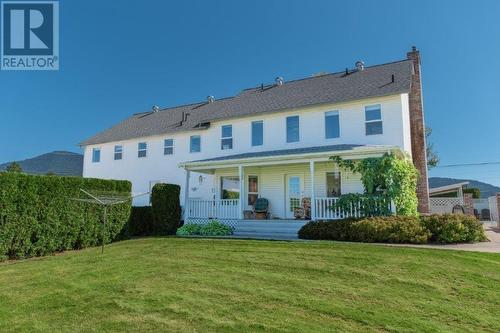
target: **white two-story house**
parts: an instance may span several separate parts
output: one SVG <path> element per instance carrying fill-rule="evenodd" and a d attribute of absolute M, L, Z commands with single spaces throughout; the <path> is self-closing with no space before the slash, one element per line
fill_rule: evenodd
<path fill-rule="evenodd" d="M 84 177 L 131 180 L 134 193 L 149 192 L 155 183 L 163 182 L 181 185 L 181 204 L 184 208 L 184 219 L 218 218 L 223 219 L 242 219 L 258 197 L 269 199 L 269 218 L 290 219 L 304 198 L 310 198 L 312 218 L 335 218 L 327 207 L 340 194 L 364 191 L 359 176 L 339 168 L 329 157 L 337 155 L 350 160 L 380 156 L 387 152 L 410 155 L 422 175 L 418 193 L 421 211 L 426 211 L 428 203 L 424 128 L 418 51 L 414 48 L 404 60 L 368 67 L 358 62 L 355 68 L 332 74 L 325 74 L 292 81 L 277 78 L 274 83 L 243 90 L 237 96 L 221 99 L 210 97 L 202 102 L 163 109 L 155 107 L 151 111 L 137 114 L 81 143 L 84 150 Z M 149 205 L 149 198 L 145 196 L 136 200 L 135 205 Z"/>

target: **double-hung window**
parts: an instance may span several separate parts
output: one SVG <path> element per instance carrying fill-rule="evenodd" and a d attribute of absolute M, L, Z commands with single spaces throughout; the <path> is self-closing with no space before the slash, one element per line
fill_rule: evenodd
<path fill-rule="evenodd" d="M 383 127 L 381 109 L 381 105 L 374 105 L 370 106 L 365 106 L 365 129 L 366 135 L 372 135 L 383 134 Z"/>
<path fill-rule="evenodd" d="M 326 176 L 327 197 L 339 197 L 341 194 L 341 173 L 339 172 L 328 172 L 327 171 Z"/>
<path fill-rule="evenodd" d="M 225 125 L 221 127 L 221 148 L 222 150 L 231 149 L 233 148 L 233 146 L 232 125 Z"/>
<path fill-rule="evenodd" d="M 252 146 L 259 146 L 263 145 L 263 121 L 253 121 L 251 124 Z"/>
<path fill-rule="evenodd" d="M 123 156 L 123 146 L 121 145 L 115 145 L 114 148 L 114 160 L 122 160 Z"/>
<path fill-rule="evenodd" d="M 286 118 L 286 141 L 287 143 L 298 142 L 300 137 L 299 134 L 299 116 L 291 116 Z"/>
<path fill-rule="evenodd" d="M 92 162 L 95 163 L 99 163 L 100 161 L 100 155 L 101 151 L 100 148 L 93 148 L 92 151 Z"/>
<path fill-rule="evenodd" d="M 200 152 L 201 150 L 201 137 L 198 135 L 194 135 L 190 137 L 190 151 L 191 153 Z"/>
<path fill-rule="evenodd" d="M 339 111 L 330 111 L 325 113 L 325 137 L 326 139 L 339 138 L 340 136 Z"/>
<path fill-rule="evenodd" d="M 249 206 L 253 206 L 259 195 L 258 180 L 258 176 L 248 176 L 248 204 Z"/>
<path fill-rule="evenodd" d="M 164 155 L 172 155 L 174 152 L 174 140 L 172 139 L 165 139 L 164 142 Z"/>
<path fill-rule="evenodd" d="M 138 143 L 138 157 L 141 158 L 142 158 L 147 156 L 147 143 L 145 142 L 142 142 Z"/>

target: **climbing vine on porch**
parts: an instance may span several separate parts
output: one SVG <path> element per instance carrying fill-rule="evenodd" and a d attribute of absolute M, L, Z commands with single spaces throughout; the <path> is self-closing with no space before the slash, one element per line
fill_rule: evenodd
<path fill-rule="evenodd" d="M 417 210 L 418 202 L 416 194 L 416 188 L 418 176 L 418 172 L 409 158 L 400 158 L 391 153 L 386 153 L 382 157 L 376 158 L 367 158 L 359 161 L 345 160 L 338 156 L 332 156 L 330 159 L 334 161 L 341 167 L 349 170 L 355 173 L 360 173 L 366 196 L 379 196 L 393 202 L 396 207 L 397 215 L 418 216 Z M 360 198 L 350 196 L 356 200 Z"/>

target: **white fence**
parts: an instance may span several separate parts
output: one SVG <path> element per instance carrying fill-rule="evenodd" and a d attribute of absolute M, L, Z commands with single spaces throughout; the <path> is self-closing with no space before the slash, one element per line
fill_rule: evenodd
<path fill-rule="evenodd" d="M 429 199 L 430 209 L 431 213 L 437 214 L 452 213 L 453 211 L 453 207 L 459 205 L 463 207 L 464 203 L 463 198 L 457 197 L 453 198 L 443 197 L 432 197 L 430 198 Z"/>
<path fill-rule="evenodd" d="M 338 198 L 326 197 L 322 198 L 315 198 L 315 218 L 319 220 L 333 220 L 346 218 L 351 217 L 355 217 L 355 218 L 363 216 L 364 205 L 363 200 L 357 203 L 352 205 L 349 209 L 343 210 L 339 207 L 334 207 L 334 205 L 338 200 Z M 391 206 L 385 200 L 381 199 L 379 200 L 372 201 L 369 203 L 373 204 L 372 210 L 380 214 L 393 210 Z"/>
<path fill-rule="evenodd" d="M 239 199 L 229 199 L 207 200 L 189 199 L 185 208 L 185 219 L 239 219 Z"/>
<path fill-rule="evenodd" d="M 490 196 L 488 199 L 490 214 L 492 222 L 493 221 L 497 221 L 500 228 L 500 222 L 499 218 L 498 205 L 497 197 L 495 196 Z"/>

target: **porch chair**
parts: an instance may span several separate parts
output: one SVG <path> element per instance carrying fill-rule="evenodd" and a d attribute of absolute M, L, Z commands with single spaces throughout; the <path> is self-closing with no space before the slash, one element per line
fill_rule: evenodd
<path fill-rule="evenodd" d="M 268 199 L 264 198 L 257 198 L 254 204 L 253 211 L 254 209 L 255 218 L 258 219 L 267 219 L 269 206 L 269 202 Z"/>
<path fill-rule="evenodd" d="M 485 208 L 481 210 L 481 220 L 489 220 L 491 219 L 490 210 L 486 208 Z"/>

